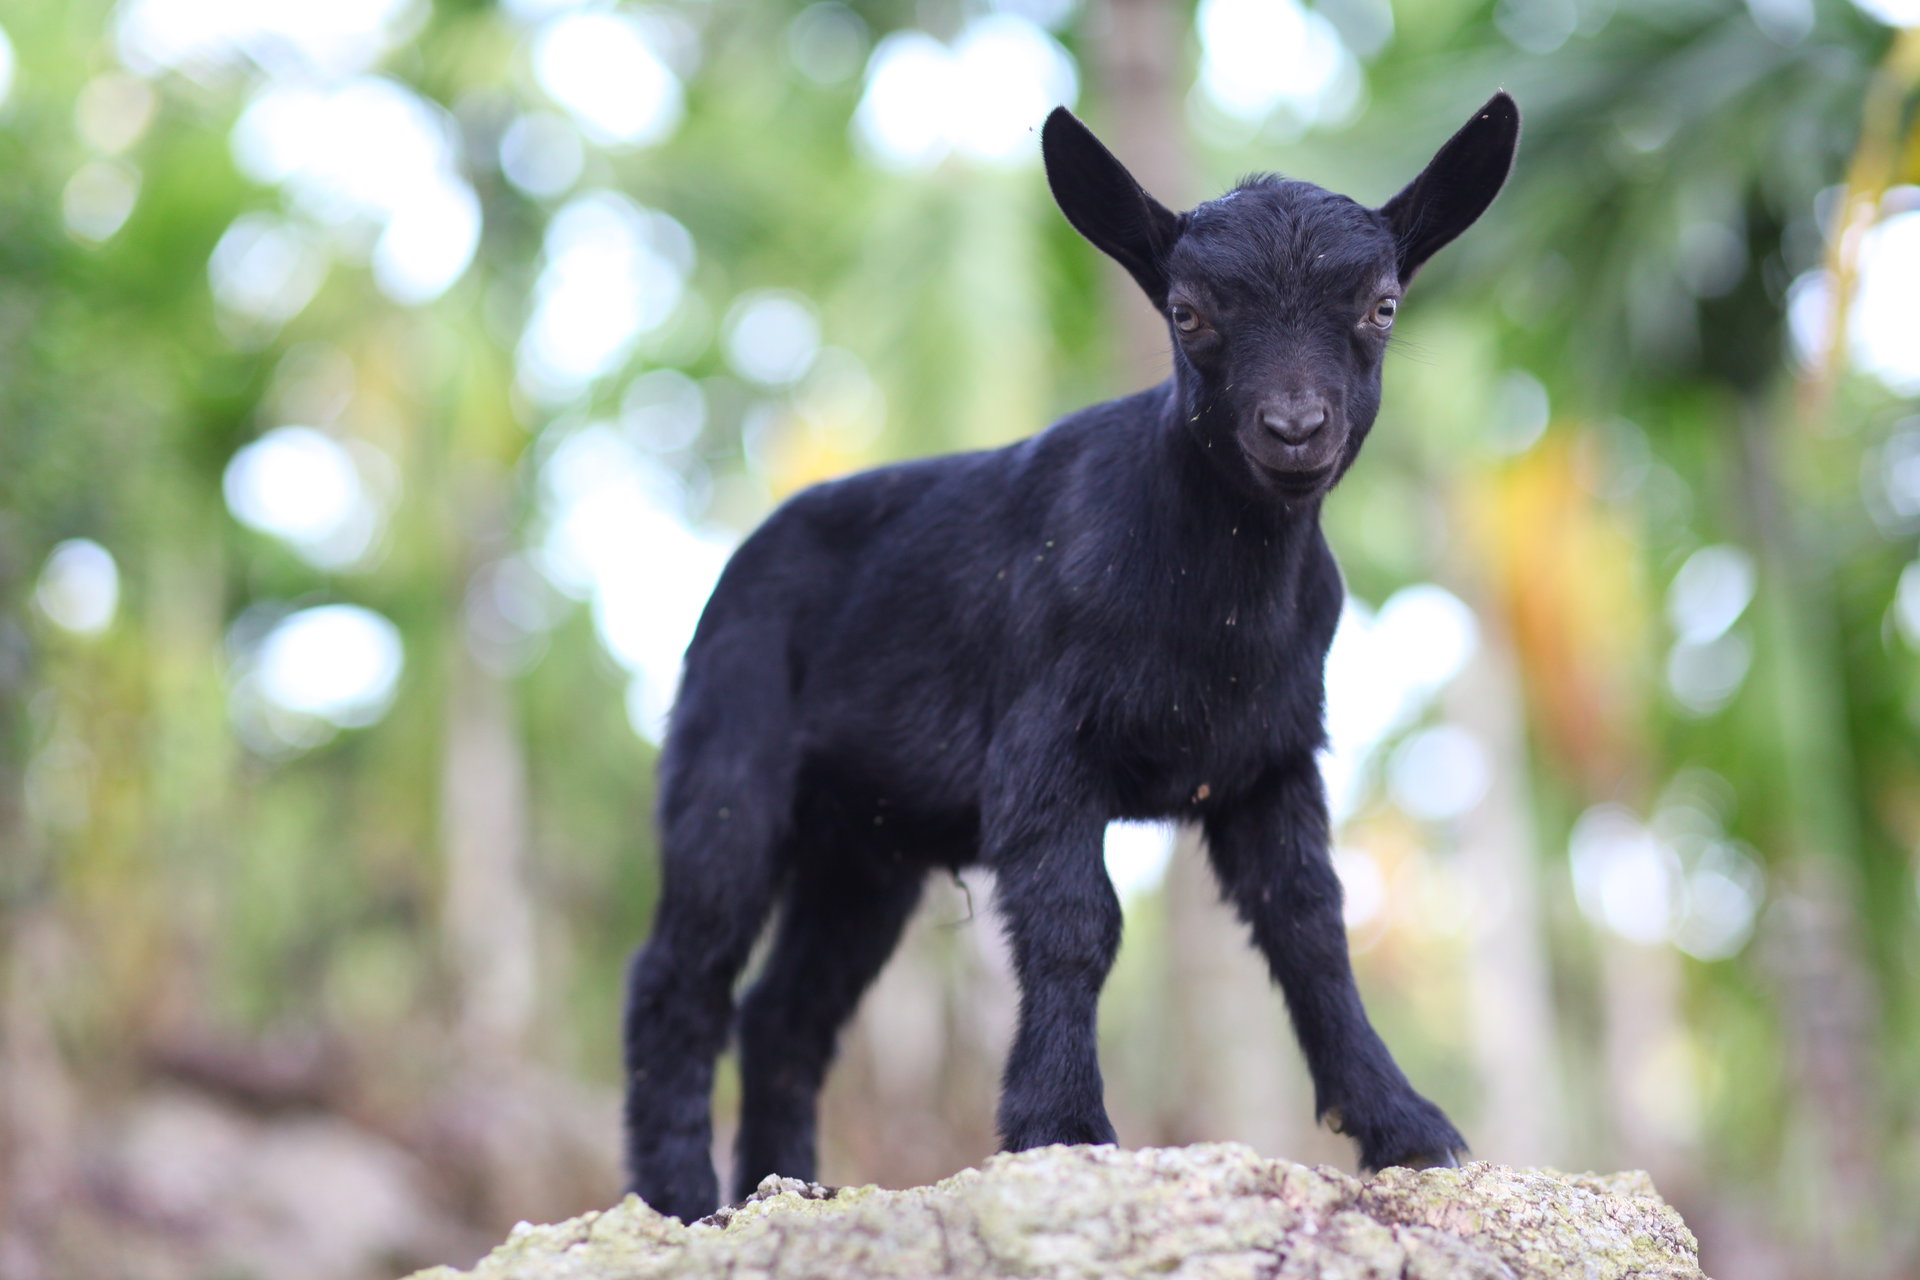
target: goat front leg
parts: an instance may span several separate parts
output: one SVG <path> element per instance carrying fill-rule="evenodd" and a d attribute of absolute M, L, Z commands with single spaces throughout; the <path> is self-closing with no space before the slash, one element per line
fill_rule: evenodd
<path fill-rule="evenodd" d="M 1467 1145 L 1440 1109 L 1415 1091 L 1368 1020 L 1352 973 L 1342 912 L 1342 891 L 1329 856 L 1328 818 L 1321 778 L 1311 756 L 1305 756 L 1271 773 L 1245 798 L 1222 806 L 1204 822 L 1209 856 L 1223 891 L 1247 925 L 1283 993 L 1315 1086 L 1317 1115 L 1357 1141 L 1363 1168 L 1452 1166 Z"/>
<path fill-rule="evenodd" d="M 1096 1049 L 1097 1000 L 1120 943 L 1121 908 L 1102 860 L 1105 818 L 1089 780 L 1078 769 L 1070 745 L 1008 725 L 995 739 L 983 799 L 983 861 L 995 872 L 995 903 L 1011 945 L 1020 992 L 1018 1030 L 1005 1067 L 998 1122 L 1005 1150 L 1016 1151 L 1052 1144 L 1111 1144 L 1117 1139 L 1106 1112 Z"/>

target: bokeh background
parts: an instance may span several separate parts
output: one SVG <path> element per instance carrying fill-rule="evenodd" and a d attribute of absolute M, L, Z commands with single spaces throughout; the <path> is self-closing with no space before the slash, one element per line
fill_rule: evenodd
<path fill-rule="evenodd" d="M 1527 117 L 1516 176 L 1485 220 L 1423 273 L 1404 313 L 1368 454 L 1326 509 L 1352 595 L 1328 669 L 1338 858 L 1362 988 L 1407 1070 L 1495 1161 L 1652 1170 L 1723 1280 L 1920 1275 L 1920 318 L 1920 7 L 1911 0 L 664 0 L 646 5 L 537 0 L 0 0 L 0 1277 L 372 1277 L 475 1256 L 512 1224 L 602 1206 L 617 1195 L 618 980 L 657 891 L 651 772 L 681 649 L 727 550 L 781 498 L 811 481 L 886 460 L 1007 442 L 1080 405 L 1163 377 L 1166 337 L 1128 281 L 1073 236 L 1046 196 L 1034 127 L 1055 102 L 1073 103 L 1162 199 L 1191 205 L 1253 169 L 1281 169 L 1379 203 L 1497 86 Z M 1271 1154 L 1352 1167 L 1348 1144 L 1320 1130 L 1280 1005 L 1181 832 L 1122 826 L 1108 841 L 1128 932 L 1102 1017 L 1110 1106 L 1129 1145 L 1240 1138 Z M 825 1108 L 824 1178 L 911 1185 L 982 1160 L 1014 1001 L 984 874 L 938 886 L 847 1040 Z"/>

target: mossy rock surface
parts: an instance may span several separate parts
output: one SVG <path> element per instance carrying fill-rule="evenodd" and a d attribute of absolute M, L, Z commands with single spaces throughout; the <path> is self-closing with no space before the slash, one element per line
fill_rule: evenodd
<path fill-rule="evenodd" d="M 635 1200 L 553 1226 L 522 1226 L 470 1273 L 438 1267 L 413 1280 L 617 1280 L 937 1278 L 1064 1277 L 1176 1280 L 1619 1280 L 1700 1278 L 1695 1237 L 1644 1174 L 1576 1175 L 1475 1163 L 1456 1170 L 1390 1170 L 1363 1182 L 1335 1170 L 1266 1159 L 1238 1143 L 1179 1148 L 1054 1147 L 1001 1156 L 931 1186 L 898 1191 L 864 1187 L 835 1190 L 770 1178 L 747 1204 L 686 1227 Z"/>

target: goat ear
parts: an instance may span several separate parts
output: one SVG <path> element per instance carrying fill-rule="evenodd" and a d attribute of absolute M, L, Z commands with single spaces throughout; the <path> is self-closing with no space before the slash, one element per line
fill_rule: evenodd
<path fill-rule="evenodd" d="M 1165 307 L 1169 284 L 1164 262 L 1180 231 L 1180 218 L 1145 192 L 1120 161 L 1064 106 L 1049 114 L 1042 131 L 1042 149 L 1047 178 L 1054 197 L 1070 224 L 1095 246 L 1119 262 L 1134 277 L 1158 309 Z"/>
<path fill-rule="evenodd" d="M 1403 285 L 1425 261 L 1475 222 L 1499 193 L 1512 166 L 1521 125 L 1517 106 L 1506 92 L 1496 93 L 1435 155 L 1420 175 L 1381 208 L 1399 244 L 1398 274 Z"/>

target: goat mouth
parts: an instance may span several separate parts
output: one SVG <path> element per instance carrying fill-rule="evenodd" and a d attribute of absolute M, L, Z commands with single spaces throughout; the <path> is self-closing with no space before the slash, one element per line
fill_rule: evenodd
<path fill-rule="evenodd" d="M 1267 488 L 1281 496 L 1292 497 L 1306 497 L 1322 492 L 1330 486 L 1337 469 L 1337 461 L 1330 461 L 1319 466 L 1307 468 L 1278 467 L 1262 462 L 1257 464 L 1257 469 Z"/>
<path fill-rule="evenodd" d="M 1256 481 L 1266 491 L 1285 498 L 1301 498 L 1325 491 L 1338 476 L 1344 432 L 1331 426 L 1298 443 L 1284 442 L 1274 433 L 1263 427 L 1255 431 L 1241 431 L 1239 443 Z"/>

